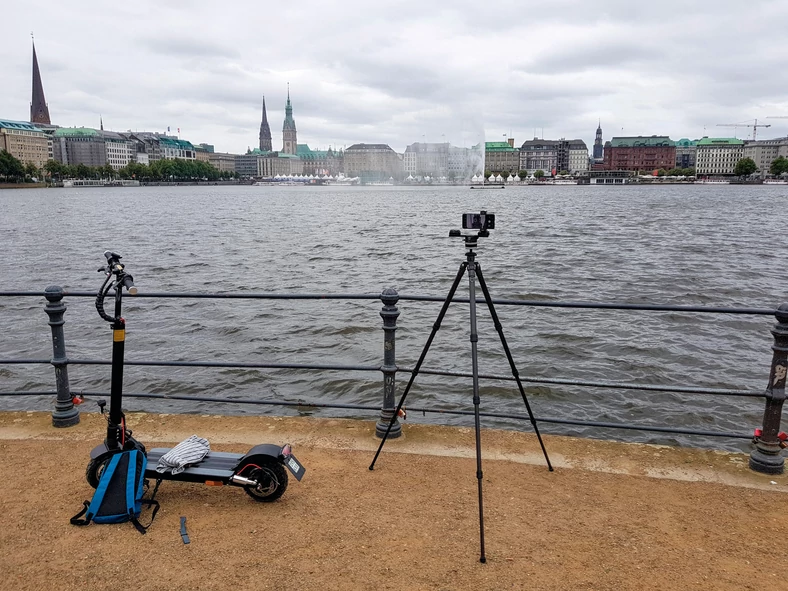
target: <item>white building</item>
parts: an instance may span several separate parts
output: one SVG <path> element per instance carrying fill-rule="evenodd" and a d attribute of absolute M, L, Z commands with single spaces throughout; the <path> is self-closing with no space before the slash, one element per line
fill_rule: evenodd
<path fill-rule="evenodd" d="M 744 156 L 744 141 L 733 138 L 714 138 L 704 137 L 697 142 L 696 153 L 696 176 L 733 175 L 737 164 Z"/>
<path fill-rule="evenodd" d="M 762 178 L 769 174 L 769 170 L 773 161 L 780 156 L 788 159 L 788 137 L 766 140 L 746 141 L 744 147 L 743 157 L 752 159 L 758 167 L 759 174 Z"/>
<path fill-rule="evenodd" d="M 99 133 L 104 139 L 106 154 L 106 163 L 116 170 L 123 168 L 133 161 L 136 152 L 131 141 L 119 134 L 114 132 L 101 130 Z"/>

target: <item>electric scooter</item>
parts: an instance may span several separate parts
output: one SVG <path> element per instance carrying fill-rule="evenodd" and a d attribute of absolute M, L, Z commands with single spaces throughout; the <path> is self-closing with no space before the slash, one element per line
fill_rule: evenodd
<path fill-rule="evenodd" d="M 122 407 L 122 392 L 124 361 L 125 320 L 121 315 L 123 289 L 132 295 L 137 293 L 132 277 L 120 262 L 121 256 L 113 252 L 104 251 L 107 265 L 97 270 L 108 275 L 97 294 L 95 305 L 100 317 L 112 325 L 113 335 L 110 406 L 109 412 L 105 414 L 106 401 L 102 400 L 97 403 L 108 421 L 105 441 L 92 450 L 86 472 L 86 480 L 95 489 L 98 485 L 101 474 L 113 455 L 122 451 L 137 449 L 147 456 L 147 465 L 145 477 L 157 480 L 169 480 L 200 483 L 213 486 L 232 485 L 242 487 L 255 501 L 270 502 L 280 498 L 288 486 L 288 471 L 300 482 L 306 470 L 293 454 L 290 445 L 259 444 L 253 447 L 245 454 L 239 454 L 211 451 L 199 462 L 189 465 L 181 472 L 174 474 L 170 471 L 158 472 L 156 468 L 160 458 L 171 450 L 167 448 L 156 448 L 146 451 L 145 446 L 133 437 L 131 429 L 127 428 Z M 113 317 L 105 312 L 104 301 L 110 290 L 114 290 L 115 309 Z"/>

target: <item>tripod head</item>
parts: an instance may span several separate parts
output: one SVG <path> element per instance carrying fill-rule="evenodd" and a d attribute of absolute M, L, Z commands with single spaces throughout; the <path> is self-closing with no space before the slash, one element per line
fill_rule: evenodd
<path fill-rule="evenodd" d="M 463 229 L 468 229 L 477 230 L 476 232 L 464 233 L 459 229 L 450 230 L 449 237 L 462 237 L 469 252 L 468 255 L 472 254 L 472 249 L 478 248 L 478 238 L 483 237 L 490 237 L 489 229 L 495 229 L 495 214 L 483 210 L 478 213 L 469 213 L 463 214 L 462 223 Z"/>

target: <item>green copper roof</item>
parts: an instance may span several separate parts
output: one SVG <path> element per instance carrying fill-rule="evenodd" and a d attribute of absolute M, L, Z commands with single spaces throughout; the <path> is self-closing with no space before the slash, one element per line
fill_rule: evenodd
<path fill-rule="evenodd" d="M 247 152 L 247 155 L 266 156 L 272 154 L 272 152 L 270 151 L 263 151 L 258 148 L 254 148 L 254 149 Z"/>
<path fill-rule="evenodd" d="M 666 136 L 638 136 L 634 137 L 613 137 L 611 140 L 611 146 L 614 147 L 671 147 L 676 145 L 675 142 Z"/>
<path fill-rule="evenodd" d="M 689 147 L 696 146 L 698 141 L 699 140 L 690 140 L 687 138 L 683 138 L 681 139 L 676 141 L 676 146 L 679 147 Z"/>
<path fill-rule="evenodd" d="M 744 145 L 744 141 L 734 138 L 711 138 L 705 137 L 697 141 L 697 146 L 722 145 Z"/>
<path fill-rule="evenodd" d="M 26 131 L 30 131 L 41 132 L 43 131 L 31 123 L 0 119 L 0 128 L 21 130 Z"/>
<path fill-rule="evenodd" d="M 514 152 L 518 150 L 509 145 L 508 142 L 485 142 L 485 150 L 489 152 Z"/>
<path fill-rule="evenodd" d="M 169 137 L 158 137 L 160 145 L 167 146 L 180 149 L 193 151 L 194 147 L 192 143 L 188 141 Z"/>
<path fill-rule="evenodd" d="M 55 131 L 54 137 L 98 137 L 99 135 L 98 131 L 94 129 L 81 127 L 83 128 L 60 128 Z"/>

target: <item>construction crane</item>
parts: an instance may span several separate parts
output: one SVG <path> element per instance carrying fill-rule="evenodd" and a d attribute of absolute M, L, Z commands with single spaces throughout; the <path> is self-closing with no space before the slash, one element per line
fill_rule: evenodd
<path fill-rule="evenodd" d="M 730 127 L 752 127 L 752 140 L 755 141 L 758 127 L 771 127 L 771 124 L 759 124 L 757 119 L 731 124 L 717 124 L 717 126 Z"/>

